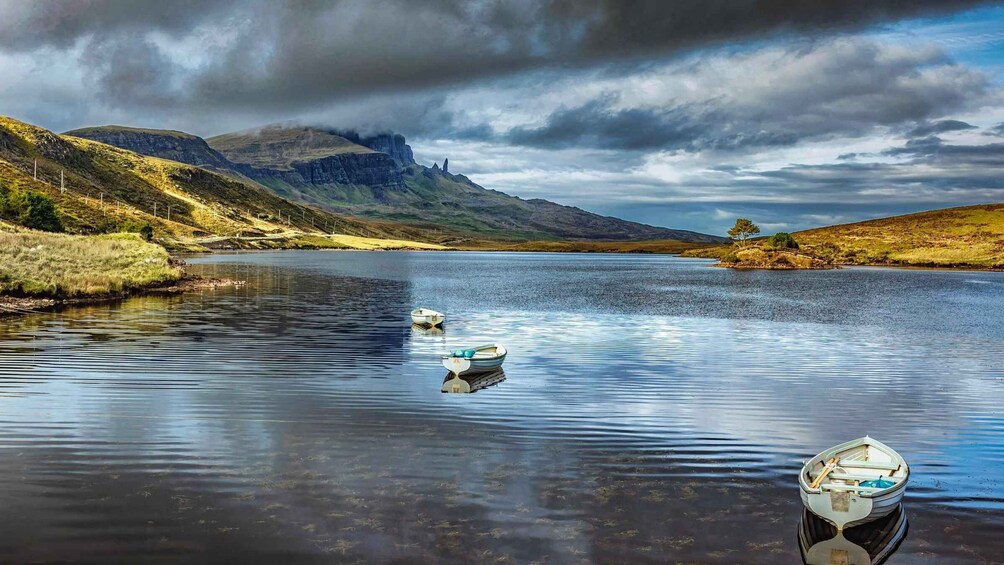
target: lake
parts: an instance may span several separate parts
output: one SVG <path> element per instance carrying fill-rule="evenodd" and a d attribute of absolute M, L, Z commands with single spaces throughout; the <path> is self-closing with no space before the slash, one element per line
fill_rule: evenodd
<path fill-rule="evenodd" d="M 800 563 L 798 471 L 803 460 L 836 443 L 868 434 L 896 448 L 911 464 L 912 476 L 903 507 L 910 529 L 889 563 L 987 563 L 1004 554 L 1004 273 L 856 268 L 830 271 L 740 272 L 710 267 L 706 260 L 640 255 L 284 251 L 189 258 L 192 272 L 247 280 L 244 287 L 168 297 L 150 297 L 0 320 L 0 562 L 118 560 L 271 563 Z M 502 381 L 470 394 L 444 394 L 439 353 L 495 340 L 509 348 Z M 413 330 L 407 313 L 421 304 L 447 313 L 445 332 Z"/>

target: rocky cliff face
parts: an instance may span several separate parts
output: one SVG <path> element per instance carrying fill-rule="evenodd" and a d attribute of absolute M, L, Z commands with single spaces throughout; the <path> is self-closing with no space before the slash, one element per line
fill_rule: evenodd
<path fill-rule="evenodd" d="M 87 128 L 67 132 L 67 135 L 89 139 L 145 155 L 168 159 L 202 167 L 225 171 L 233 169 L 232 164 L 221 154 L 210 147 L 202 138 L 180 132 L 161 130 L 147 130 L 114 126 Z"/>
<path fill-rule="evenodd" d="M 341 131 L 331 130 L 331 133 L 338 135 L 358 144 L 389 155 L 403 165 L 415 164 L 412 149 L 406 142 L 404 136 L 400 134 L 387 133 L 364 137 L 353 131 Z"/>
<path fill-rule="evenodd" d="M 66 134 L 97 141 L 145 155 L 168 159 L 252 179 L 267 185 L 285 184 L 295 187 L 340 185 L 362 185 L 372 188 L 374 195 L 384 195 L 389 191 L 400 190 L 404 187 L 400 161 L 407 159 L 413 162 L 412 153 L 403 136 L 390 134 L 356 139 L 331 139 L 331 151 L 318 150 L 317 145 L 309 145 L 300 157 L 279 163 L 263 165 L 260 159 L 249 159 L 245 163 L 246 151 L 240 151 L 240 141 L 233 143 L 234 136 L 229 136 L 231 143 L 223 145 L 223 152 L 213 148 L 202 138 L 185 133 L 163 130 L 148 130 L 115 126 L 105 126 L 71 131 Z M 281 143 L 283 151 L 290 152 L 289 145 L 303 137 L 295 130 L 274 129 L 247 136 L 247 145 L 265 152 L 272 150 Z M 284 136 L 270 146 L 269 135 L 280 135 L 276 131 Z M 363 152 L 354 152 L 351 147 L 359 140 L 369 145 L 357 145 Z M 377 152 L 383 147 L 389 152 Z"/>
<path fill-rule="evenodd" d="M 388 135 L 366 138 L 354 135 L 346 137 L 331 130 L 297 127 L 270 126 L 261 129 L 209 138 L 208 143 L 220 152 L 246 176 L 272 187 L 285 185 L 301 191 L 317 192 L 317 187 L 325 187 L 324 193 L 337 201 L 352 191 L 330 190 L 332 186 L 368 186 L 375 198 L 381 199 L 389 192 L 398 191 L 404 188 L 401 159 L 412 159 L 411 151 L 400 135 Z M 387 150 L 381 152 L 373 147 Z"/>
<path fill-rule="evenodd" d="M 404 189 L 401 167 L 389 155 L 382 153 L 367 153 L 365 154 L 339 154 L 312 160 L 292 163 L 290 168 L 278 168 L 242 166 L 245 175 L 268 186 L 274 186 L 277 182 L 298 188 L 340 185 L 362 185 L 372 188 L 375 196 L 379 195 L 380 200 L 389 192 Z"/>

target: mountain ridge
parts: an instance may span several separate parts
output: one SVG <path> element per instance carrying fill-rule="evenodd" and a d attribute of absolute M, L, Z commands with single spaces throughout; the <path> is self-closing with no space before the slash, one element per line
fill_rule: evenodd
<path fill-rule="evenodd" d="M 572 239 L 604 241 L 613 240 L 676 240 L 705 243 L 720 243 L 724 238 L 691 231 L 657 227 L 600 215 L 541 199 L 527 200 L 479 186 L 465 176 L 446 172 L 437 165 L 428 168 L 414 162 L 412 151 L 401 134 L 386 133 L 369 136 L 335 129 L 301 126 L 273 125 L 203 139 L 207 147 L 230 162 L 224 167 L 214 163 L 199 165 L 209 160 L 201 149 L 194 155 L 161 150 L 162 143 L 136 142 L 132 136 L 122 136 L 111 126 L 69 131 L 66 135 L 78 135 L 159 157 L 170 158 L 199 166 L 215 167 L 218 171 L 257 182 L 285 198 L 307 203 L 344 215 L 402 223 L 415 228 L 461 232 L 476 237 L 505 240 L 539 240 Z M 155 136 L 157 132 L 147 131 L 141 135 Z M 176 132 L 167 132 L 172 139 Z"/>

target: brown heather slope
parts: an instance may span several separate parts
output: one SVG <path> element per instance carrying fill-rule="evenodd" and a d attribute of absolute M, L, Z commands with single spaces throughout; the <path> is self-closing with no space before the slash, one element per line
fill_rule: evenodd
<path fill-rule="evenodd" d="M 797 241 L 817 255 L 841 264 L 888 264 L 913 266 L 999 268 L 1004 267 L 1004 203 L 999 203 L 937 210 L 803 231 L 793 234 Z"/>
<path fill-rule="evenodd" d="M 997 203 L 936 210 L 801 231 L 792 234 L 801 247 L 799 252 L 827 263 L 847 265 L 882 265 L 951 268 L 1004 269 L 1004 203 Z M 734 245 L 724 245 L 684 251 L 683 255 L 693 257 L 720 258 L 737 253 Z M 765 246 L 765 237 L 751 243 L 755 246 Z"/>

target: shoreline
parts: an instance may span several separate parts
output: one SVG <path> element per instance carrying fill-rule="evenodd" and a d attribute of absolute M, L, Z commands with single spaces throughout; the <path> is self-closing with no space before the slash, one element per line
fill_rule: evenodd
<path fill-rule="evenodd" d="M 0 319 L 10 317 L 58 310 L 63 308 L 117 302 L 135 297 L 155 295 L 171 295 L 204 290 L 244 286 L 246 281 L 207 277 L 186 273 L 178 280 L 107 294 L 73 297 L 33 296 L 18 296 L 0 293 Z M 177 266 L 184 267 L 184 257 L 195 256 L 274 252 L 279 251 L 357 251 L 452 252 L 529 253 L 629 255 L 663 255 L 685 259 L 710 260 L 714 258 L 688 256 L 680 252 L 668 252 L 628 250 L 538 249 L 517 250 L 501 248 L 469 248 L 449 247 L 442 249 L 418 248 L 381 248 L 371 249 L 349 248 L 323 248 L 284 247 L 268 249 L 245 248 L 179 252 L 171 253 L 171 262 Z M 846 268 L 879 268 L 928 271 L 995 273 L 1004 272 L 1002 268 L 953 265 L 917 265 L 894 263 L 840 263 L 818 268 L 748 266 L 723 264 L 719 262 L 708 266 L 739 271 L 825 271 Z"/>
<path fill-rule="evenodd" d="M 246 281 L 206 277 L 195 275 L 185 274 L 180 279 L 166 283 L 160 283 L 146 287 L 139 287 L 115 293 L 67 298 L 57 297 L 0 295 L 0 318 L 24 315 L 58 310 L 66 307 L 81 306 L 118 302 L 134 297 L 158 295 L 172 295 L 203 290 L 214 290 L 219 288 L 238 287 L 245 285 Z"/>
<path fill-rule="evenodd" d="M 687 255 L 683 252 L 625 251 L 562 250 L 558 249 L 540 250 L 517 250 L 501 248 L 472 248 L 450 247 L 442 249 L 414 248 L 388 248 L 372 249 L 350 248 L 306 248 L 242 249 L 217 249 L 205 251 L 196 251 L 174 252 L 172 256 L 183 257 L 206 255 L 215 255 L 296 251 L 347 252 L 432 252 L 512 253 L 606 255 L 637 255 L 642 256 L 661 255 L 695 260 L 716 261 L 716 258 Z M 739 267 L 715 263 L 708 266 L 738 270 L 773 270 L 784 271 L 801 270 L 822 271 L 858 267 L 915 270 L 961 271 L 976 272 L 1004 272 L 1004 268 L 986 267 L 966 265 L 928 265 L 897 263 L 837 263 L 825 268 L 787 268 Z"/>

